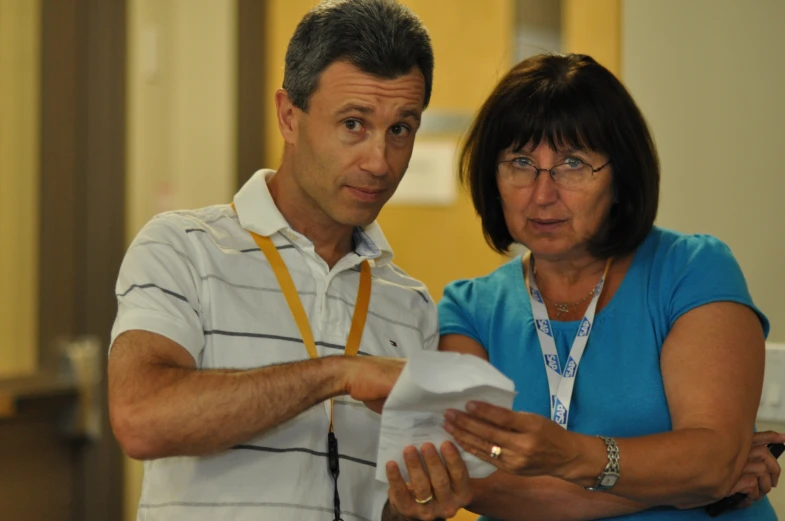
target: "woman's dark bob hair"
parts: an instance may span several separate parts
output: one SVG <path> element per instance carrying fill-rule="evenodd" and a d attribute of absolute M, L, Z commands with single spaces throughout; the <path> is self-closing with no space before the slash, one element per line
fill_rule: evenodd
<path fill-rule="evenodd" d="M 612 167 L 614 202 L 608 217 L 589 245 L 589 252 L 600 259 L 634 252 L 650 231 L 657 213 L 659 190 L 659 164 L 654 143 L 642 114 L 627 91 L 614 75 L 589 56 L 544 54 L 528 58 L 517 65 L 503 78 L 483 105 L 466 138 L 460 157 L 460 178 L 470 191 L 475 208 L 481 219 L 486 241 L 496 252 L 505 253 L 514 241 L 505 222 L 496 177 L 500 153 L 510 147 L 536 146 L 545 141 L 553 149 L 568 147 L 590 150 L 607 156 Z"/>

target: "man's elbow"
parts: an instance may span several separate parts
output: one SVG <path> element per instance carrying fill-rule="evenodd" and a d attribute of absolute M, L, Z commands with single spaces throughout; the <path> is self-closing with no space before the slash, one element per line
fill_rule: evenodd
<path fill-rule="evenodd" d="M 138 408 L 130 407 L 112 406 L 110 403 L 110 423 L 116 439 L 127 456 L 136 460 L 150 460 L 167 456 L 160 440 L 155 436 L 150 422 L 146 421 L 143 416 L 139 413 Z"/>

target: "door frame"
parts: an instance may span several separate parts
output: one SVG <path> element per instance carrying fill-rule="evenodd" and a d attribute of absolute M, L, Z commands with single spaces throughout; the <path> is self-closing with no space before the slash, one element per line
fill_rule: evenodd
<path fill-rule="evenodd" d="M 102 376 L 100 398 L 102 412 L 102 436 L 95 442 L 85 442 L 77 449 L 74 519 L 80 521 L 121 521 L 123 514 L 123 456 L 109 426 L 106 386 L 106 363 L 110 331 L 116 312 L 115 282 L 125 248 L 126 13 L 126 0 L 59 0 L 41 2 L 41 79 L 40 200 L 39 327 L 41 371 L 55 371 L 62 358 L 60 350 L 63 341 L 89 334 L 100 339 Z"/>

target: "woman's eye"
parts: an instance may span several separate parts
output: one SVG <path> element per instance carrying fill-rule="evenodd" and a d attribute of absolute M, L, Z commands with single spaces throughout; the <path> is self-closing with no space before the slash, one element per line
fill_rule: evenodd
<path fill-rule="evenodd" d="M 578 168 L 584 165 L 585 164 L 582 160 L 575 158 L 566 158 L 564 162 L 564 164 L 572 168 Z"/>
<path fill-rule="evenodd" d="M 519 168 L 523 168 L 532 166 L 533 164 L 531 160 L 527 158 L 523 157 L 519 157 L 511 160 L 512 165 Z"/>

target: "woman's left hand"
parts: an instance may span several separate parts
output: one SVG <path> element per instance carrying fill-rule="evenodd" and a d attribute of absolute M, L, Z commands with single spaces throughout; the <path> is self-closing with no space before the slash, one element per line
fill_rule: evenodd
<path fill-rule="evenodd" d="M 568 432 L 556 423 L 540 415 L 513 411 L 481 402 L 469 402 L 466 408 L 468 413 L 450 409 L 446 414 L 444 427 L 462 448 L 479 458 L 492 464 L 502 471 L 523 476 L 549 475 L 563 477 L 567 466 L 574 460 L 577 454 L 576 434 Z M 493 456 L 494 449 L 497 454 Z"/>
<path fill-rule="evenodd" d="M 785 442 L 785 435 L 774 431 L 766 431 L 753 434 L 753 445 L 746 464 L 741 476 L 732 490 L 731 495 L 740 492 L 748 495 L 738 508 L 746 508 L 770 492 L 777 485 L 780 474 L 780 466 L 776 458 L 772 455 L 767 446 L 768 444 Z"/>

